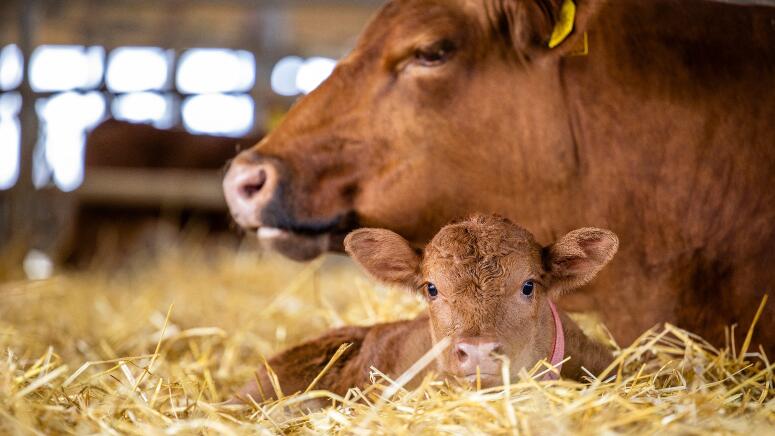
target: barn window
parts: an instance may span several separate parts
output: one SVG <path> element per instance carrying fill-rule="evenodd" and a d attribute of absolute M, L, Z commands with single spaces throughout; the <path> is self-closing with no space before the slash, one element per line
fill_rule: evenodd
<path fill-rule="evenodd" d="M 32 89 L 39 92 L 67 91 L 77 89 L 90 89 L 99 85 L 102 80 L 104 61 L 104 49 L 100 47 L 92 47 L 57 45 L 44 45 L 37 48 L 32 54 L 30 61 L 30 67 L 29 78 Z"/>
<path fill-rule="evenodd" d="M 40 189 L 52 182 L 62 191 L 71 191 L 79 187 L 83 179 L 83 157 L 86 132 L 103 118 L 105 106 L 104 96 L 97 92 L 86 92 L 102 86 L 105 64 L 105 49 L 99 46 L 55 45 L 41 45 L 34 50 L 30 59 L 29 83 L 34 92 L 43 93 L 34 101 L 40 124 L 39 136 L 33 159 L 33 184 Z"/>
<path fill-rule="evenodd" d="M 288 96 L 294 96 L 301 93 L 296 85 L 296 77 L 300 68 L 305 63 L 302 58 L 295 56 L 287 56 L 278 61 L 272 71 L 270 79 L 272 90 L 279 95 Z"/>
<path fill-rule="evenodd" d="M 33 160 L 33 184 L 40 189 L 52 181 L 60 189 L 67 192 L 76 189 L 83 181 L 83 157 L 86 131 L 102 119 L 105 105 L 104 98 L 100 93 L 94 92 L 82 93 L 72 91 L 95 89 L 101 85 L 104 69 L 105 49 L 97 46 L 91 47 L 68 45 L 43 45 L 36 48 L 30 59 L 29 84 L 35 92 L 58 92 L 48 97 L 39 97 L 34 104 L 40 121 L 40 133 Z"/>
<path fill-rule="evenodd" d="M 106 75 L 106 85 L 110 91 L 118 93 L 154 90 L 161 90 L 168 87 L 170 66 L 173 56 L 171 52 L 156 47 L 119 47 L 110 53 Z"/>
<path fill-rule="evenodd" d="M 250 52 L 240 50 L 212 49 L 191 49 L 183 53 L 180 58 L 176 81 L 178 91 L 187 94 L 197 94 L 243 92 L 249 91 L 253 87 L 255 80 L 255 58 Z"/>
<path fill-rule="evenodd" d="M 41 133 L 33 169 L 33 181 L 37 187 L 45 186 L 51 178 L 59 189 L 66 192 L 74 190 L 82 183 L 84 174 L 84 147 L 87 130 L 92 128 L 103 118 L 105 110 L 105 98 L 100 92 L 83 93 L 66 92 L 44 99 L 39 99 L 35 105 L 41 122 Z"/>
<path fill-rule="evenodd" d="M 21 83 L 23 76 L 23 59 L 22 54 L 17 45 L 13 44 L 3 47 L 0 51 L 0 90 L 6 91 L 16 89 Z"/>
<path fill-rule="evenodd" d="M 111 107 L 114 118 L 121 120 L 138 123 L 149 123 L 158 128 L 169 128 L 174 125 L 176 118 L 173 111 L 174 107 L 174 98 L 170 95 L 165 95 L 153 92 L 140 92 L 121 95 L 115 97 L 112 102 Z"/>
<path fill-rule="evenodd" d="M 336 60 L 324 57 L 312 57 L 306 60 L 295 56 L 289 56 L 282 59 L 275 64 L 271 76 L 271 86 L 275 93 L 285 96 L 294 96 L 302 93 L 307 94 L 311 92 L 330 76 L 336 65 Z"/>
<path fill-rule="evenodd" d="M 0 190 L 4 190 L 9 189 L 14 186 L 19 176 L 20 156 L 20 136 L 21 132 L 18 116 L 21 106 L 21 96 L 17 93 L 0 94 Z"/>
<path fill-rule="evenodd" d="M 251 132 L 255 118 L 255 101 L 250 93 L 255 85 L 256 62 L 253 54 L 245 50 L 198 48 L 186 50 L 177 58 L 174 50 L 157 47 L 126 46 L 116 48 L 106 54 L 104 47 L 75 45 L 40 45 L 32 52 L 27 79 L 36 96 L 34 103 L 40 126 L 37 144 L 33 153 L 32 172 L 33 185 L 40 188 L 53 184 L 66 193 L 80 187 L 84 177 L 84 149 L 88 132 L 107 116 L 107 109 L 114 118 L 131 122 L 147 123 L 163 129 L 181 126 L 194 133 L 239 137 Z M 5 92 L 0 99 L 0 189 L 7 189 L 15 184 L 19 176 L 20 149 L 19 94 Z M 24 78 L 24 62 L 19 48 L 13 44 L 0 49 L 0 92 L 18 88 Z"/>
<path fill-rule="evenodd" d="M 240 136 L 249 132 L 253 125 L 254 111 L 254 103 L 252 98 L 246 95 L 205 94 L 188 97 L 182 104 L 182 115 L 184 124 L 188 130 L 194 133 L 226 135 L 231 136 Z"/>
<path fill-rule="evenodd" d="M 187 130 L 193 133 L 232 136 L 241 136 L 248 133 L 253 128 L 255 105 L 253 99 L 246 93 L 254 87 L 256 74 L 255 59 L 252 53 L 246 51 L 212 48 L 198 48 L 185 51 L 179 59 L 176 80 L 176 88 L 180 93 L 189 95 L 183 102 L 181 107 L 183 124 Z"/>
<path fill-rule="evenodd" d="M 299 68 L 296 78 L 296 86 L 302 93 L 307 94 L 311 92 L 319 86 L 324 81 L 328 78 L 335 68 L 336 61 L 332 59 L 323 57 L 313 57 L 306 60 L 303 65 Z"/>

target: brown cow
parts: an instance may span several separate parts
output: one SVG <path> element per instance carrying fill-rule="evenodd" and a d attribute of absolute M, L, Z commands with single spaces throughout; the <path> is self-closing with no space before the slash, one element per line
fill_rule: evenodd
<path fill-rule="evenodd" d="M 223 183 L 234 218 L 241 226 L 272 238 L 277 249 L 293 257 L 308 258 L 328 249 L 341 249 L 342 235 L 354 225 L 394 229 L 419 248 L 447 221 L 474 212 L 496 212 L 535 230 L 538 240 L 551 241 L 579 223 L 600 223 L 616 232 L 624 243 L 620 256 L 594 285 L 564 301 L 565 310 L 598 310 L 616 337 L 625 344 L 656 323 L 668 321 L 698 333 L 717 344 L 724 344 L 724 326 L 738 322 L 737 334 L 744 334 L 763 295 L 775 285 L 775 55 L 775 8 L 738 6 L 695 0 L 578 0 L 573 32 L 554 48 L 547 45 L 560 16 L 561 0 L 391 0 L 369 24 L 353 52 L 341 60 L 331 77 L 292 109 L 282 124 L 254 148 L 239 155 Z M 775 304 L 766 307 L 752 345 L 762 344 L 775 356 Z M 568 56 L 587 41 L 587 56 Z"/>
<path fill-rule="evenodd" d="M 618 247 L 618 238 L 611 231 L 589 228 L 572 231 L 551 246 L 541 247 L 529 232 L 503 218 L 479 215 L 444 227 L 428 245 L 422 257 L 418 256 L 406 240 L 392 231 L 381 229 L 359 229 L 350 234 L 345 241 L 346 250 L 371 275 L 382 282 L 423 293 L 429 306 L 427 312 L 415 319 L 362 327 L 346 327 L 333 330 L 320 337 L 281 353 L 268 361 L 286 394 L 305 390 L 326 365 L 342 344 L 351 343 L 351 347 L 320 380 L 316 387 L 343 395 L 350 387 L 368 385 L 370 368 L 374 366 L 395 380 L 443 338 L 448 338 L 451 345 L 436 358 L 435 370 L 442 375 L 474 382 L 478 376 L 485 387 L 503 384 L 500 354 L 510 360 L 512 382 L 521 368 L 530 368 L 543 358 L 561 368 L 561 376 L 580 380 L 584 375 L 583 367 L 597 375 L 612 361 L 611 353 L 602 345 L 586 337 L 573 321 L 555 308 L 552 300 L 590 281 L 613 257 Z M 256 374 L 262 389 L 254 382 L 241 394 L 258 400 L 274 398 L 274 390 L 264 369 Z M 563 356 L 571 357 L 562 365 Z"/>
<path fill-rule="evenodd" d="M 262 135 L 256 134 L 240 138 L 194 134 L 179 129 L 171 130 L 157 128 L 149 124 L 134 123 L 112 119 L 107 119 L 98 125 L 87 137 L 85 161 L 87 167 L 145 168 L 220 169 L 224 162 L 232 157 L 234 152 L 245 145 L 255 143 Z"/>

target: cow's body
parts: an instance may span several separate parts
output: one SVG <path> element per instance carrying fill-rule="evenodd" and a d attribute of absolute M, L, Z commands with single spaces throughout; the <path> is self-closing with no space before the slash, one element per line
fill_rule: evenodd
<path fill-rule="evenodd" d="M 575 137 L 578 174 L 569 185 L 569 207 L 581 212 L 575 222 L 602 222 L 614 229 L 624 241 L 620 257 L 605 274 L 605 281 L 587 292 L 574 308 L 621 312 L 610 319 L 612 329 L 629 340 L 643 328 L 666 320 L 706 335 L 713 343 L 723 343 L 724 326 L 735 323 L 745 332 L 763 295 L 775 286 L 775 189 L 775 54 L 775 9 L 747 9 L 709 3 L 686 2 L 685 10 L 668 8 L 666 2 L 612 2 L 591 28 L 589 58 L 564 58 L 560 69 Z M 759 340 L 772 350 L 775 345 L 775 306 L 771 305 L 764 325 L 759 326 Z M 637 320 L 629 329 L 629 320 Z"/>
<path fill-rule="evenodd" d="M 370 25 L 359 44 L 323 86 L 298 103 L 278 130 L 236 161 L 242 171 L 258 162 L 276 175 L 258 197 L 251 197 L 254 212 L 231 201 L 234 216 L 246 227 L 278 227 L 291 231 L 275 245 L 299 258 L 337 246 L 337 231 L 352 224 L 392 228 L 420 246 L 447 220 L 475 211 L 501 213 L 535 232 L 539 240 L 548 241 L 580 223 L 598 223 L 614 230 L 623 241 L 619 256 L 593 286 L 562 301 L 566 309 L 599 311 L 616 337 L 626 343 L 656 323 L 672 322 L 701 334 L 717 345 L 724 344 L 724 328 L 733 322 L 744 335 L 763 296 L 775 286 L 775 70 L 775 8 L 738 6 L 693 0 L 579 2 L 575 32 L 553 52 L 532 44 L 539 30 L 507 27 L 528 23 L 540 30 L 547 26 L 527 4 L 551 11 L 560 1 L 485 0 L 492 9 L 462 0 L 441 5 L 432 1 L 408 0 L 389 3 Z M 387 70 L 400 44 L 477 26 L 486 30 L 459 36 L 460 41 L 476 41 L 476 54 L 463 42 L 455 57 L 435 69 Z M 753 340 L 775 355 L 775 305 L 768 305 Z M 588 34 L 589 55 L 567 56 L 583 37 Z M 519 49 L 516 57 L 503 56 L 503 34 Z M 513 20 L 498 19 L 509 12 Z"/>
<path fill-rule="evenodd" d="M 234 151 L 256 142 L 262 135 L 256 134 L 241 138 L 194 134 L 181 130 L 170 130 L 157 128 L 148 124 L 134 123 L 112 119 L 107 119 L 90 132 L 87 139 L 85 161 L 87 167 L 138 168 L 183 169 L 220 169 L 225 161 L 232 158 Z"/>

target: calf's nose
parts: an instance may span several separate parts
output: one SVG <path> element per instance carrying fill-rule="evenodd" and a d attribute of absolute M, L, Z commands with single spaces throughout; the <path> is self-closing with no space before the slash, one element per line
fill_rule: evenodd
<path fill-rule="evenodd" d="M 481 373 L 492 374 L 496 374 L 500 366 L 500 362 L 495 359 L 495 355 L 502 354 L 502 347 L 500 343 L 493 341 L 471 340 L 461 340 L 456 342 L 454 348 L 454 352 L 461 375 L 471 375 L 476 373 L 477 367 L 479 367 Z"/>
<path fill-rule="evenodd" d="M 261 212 L 272 198 L 277 187 L 278 172 L 275 165 L 267 161 L 257 163 L 238 157 L 232 164 L 225 177 L 223 183 L 224 195 L 231 213 L 236 222 L 244 228 L 254 229 L 261 226 Z"/>

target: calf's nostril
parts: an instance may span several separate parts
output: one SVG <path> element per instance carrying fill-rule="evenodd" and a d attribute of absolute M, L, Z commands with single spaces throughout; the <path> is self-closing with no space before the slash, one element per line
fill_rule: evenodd
<path fill-rule="evenodd" d="M 266 182 L 267 176 L 266 171 L 262 168 L 249 178 L 246 178 L 241 185 L 239 189 L 242 196 L 247 199 L 250 199 L 262 189 Z"/>
<path fill-rule="evenodd" d="M 464 362 L 468 359 L 468 355 L 461 347 L 457 347 L 455 353 L 457 357 L 460 362 Z"/>

